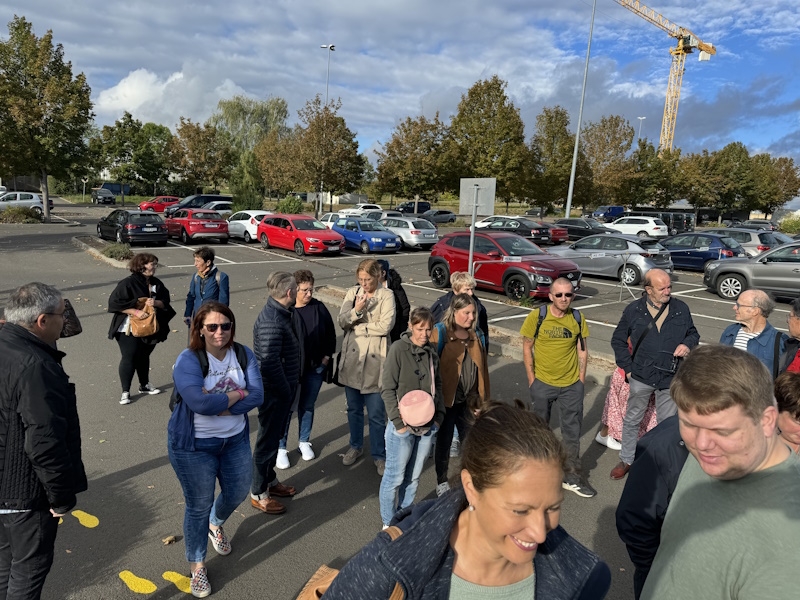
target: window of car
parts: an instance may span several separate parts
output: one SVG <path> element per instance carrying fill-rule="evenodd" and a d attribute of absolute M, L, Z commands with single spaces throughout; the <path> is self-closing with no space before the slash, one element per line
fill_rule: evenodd
<path fill-rule="evenodd" d="M 668 248 L 677 247 L 691 247 L 693 243 L 694 236 L 690 235 L 680 235 L 663 242 L 663 245 Z"/>
<path fill-rule="evenodd" d="M 599 236 L 590 236 L 578 241 L 574 245 L 575 249 L 581 250 L 585 250 L 598 249 L 602 247 L 604 238 Z"/>
<path fill-rule="evenodd" d="M 14 193 L 8 193 L 0 197 L 0 202 L 7 202 L 14 201 L 16 194 Z"/>
<path fill-rule="evenodd" d="M 776 246 L 781 244 L 778 238 L 771 232 L 760 232 L 757 234 L 760 242 L 772 246 Z"/>
<path fill-rule="evenodd" d="M 695 236 L 694 247 L 697 248 L 705 248 L 703 247 L 710 248 L 713 244 L 714 238 L 707 236 L 703 235 Z"/>
<path fill-rule="evenodd" d="M 469 236 L 462 235 L 460 236 L 456 236 L 451 239 L 451 245 L 455 248 L 463 250 L 469 250 Z"/>
<path fill-rule="evenodd" d="M 134 213 L 130 214 L 129 221 L 132 224 L 138 225 L 151 224 L 159 224 L 164 223 L 160 216 L 156 214 L 142 213 Z"/>
<path fill-rule="evenodd" d="M 307 231 L 314 230 L 326 230 L 327 228 L 324 224 L 315 219 L 297 219 L 292 222 L 297 230 Z"/>
<path fill-rule="evenodd" d="M 495 240 L 509 256 L 524 256 L 545 254 L 545 252 L 540 249 L 530 241 L 524 238 L 516 236 L 511 237 L 504 237 Z"/>
<path fill-rule="evenodd" d="M 490 252 L 499 252 L 497 246 L 490 240 L 486 238 L 476 236 L 475 241 L 474 252 L 480 254 L 487 254 Z"/>
<path fill-rule="evenodd" d="M 435 226 L 428 221 L 423 219 L 412 221 L 412 225 L 414 228 L 426 230 L 435 230 Z M 403 222 L 406 223 L 408 222 Z"/>
<path fill-rule="evenodd" d="M 510 225 L 515 222 L 511 221 L 499 220 L 495 220 L 489 225 L 489 229 L 503 229 L 509 226 L 513 227 L 516 225 Z"/>
<path fill-rule="evenodd" d="M 581 225 L 588 225 L 592 227 L 604 227 L 604 225 L 594 219 L 588 218 L 586 219 L 579 219 Z"/>
<path fill-rule="evenodd" d="M 651 251 L 658 251 L 665 250 L 665 247 L 658 241 L 654 239 L 650 238 L 641 238 L 637 240 L 636 244 L 645 249 Z"/>
<path fill-rule="evenodd" d="M 361 221 L 361 231 L 386 231 L 385 227 L 379 222 L 375 221 Z"/>
<path fill-rule="evenodd" d="M 779 244 L 789 243 L 794 241 L 794 239 L 789 236 L 779 232 L 773 230 L 772 235 L 781 243 Z"/>
<path fill-rule="evenodd" d="M 632 218 L 623 218 L 616 221 L 615 224 L 620 225 L 630 224 L 634 224 L 638 221 Z"/>
<path fill-rule="evenodd" d="M 359 232 L 358 226 L 355 221 L 351 220 L 347 220 L 346 223 L 346 229 L 349 231 Z"/>
<path fill-rule="evenodd" d="M 603 249 L 614 251 L 624 251 L 628 249 L 627 241 L 621 238 L 613 237 L 599 237 L 599 239 L 603 241 Z"/>
<path fill-rule="evenodd" d="M 223 220 L 222 216 L 218 213 L 213 211 L 197 213 L 193 217 L 200 220 Z"/>
<path fill-rule="evenodd" d="M 741 248 L 741 246 L 738 241 L 730 237 L 721 237 L 720 242 L 723 246 L 730 249 Z"/>
<path fill-rule="evenodd" d="M 652 221 L 658 226 L 665 226 L 666 228 L 666 223 L 661 219 L 660 218 L 656 218 Z"/>
<path fill-rule="evenodd" d="M 29 193 L 20 193 L 19 196 L 20 200 L 32 200 L 34 199 L 34 195 Z"/>
<path fill-rule="evenodd" d="M 773 252 L 766 257 L 768 262 L 785 262 L 800 263 L 800 246 L 796 245 L 792 245 L 777 250 Z"/>

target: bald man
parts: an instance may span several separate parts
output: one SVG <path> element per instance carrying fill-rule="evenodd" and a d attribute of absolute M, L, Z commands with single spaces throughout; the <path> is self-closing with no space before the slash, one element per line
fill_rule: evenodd
<path fill-rule="evenodd" d="M 777 376 L 779 360 L 788 337 L 777 330 L 767 320 L 776 306 L 774 301 L 768 294 L 761 290 L 749 290 L 742 292 L 733 306 L 736 322 L 725 329 L 720 339 L 720 343 L 729 346 L 733 346 L 756 356 L 767 368 L 774 378 Z"/>
<path fill-rule="evenodd" d="M 671 398 L 669 388 L 679 363 L 699 342 L 699 335 L 694 325 L 688 305 L 676 298 L 671 298 L 671 276 L 661 269 L 652 269 L 645 274 L 643 296 L 627 306 L 613 335 L 611 343 L 615 356 L 617 366 L 623 369 L 630 384 L 630 391 L 626 413 L 623 419 L 622 445 L 619 464 L 611 471 L 611 479 L 623 479 L 634 461 L 639 428 L 651 395 L 655 393 L 657 419 L 658 423 L 677 413 L 677 407 Z M 628 345 L 629 339 L 632 346 L 632 353 Z"/>

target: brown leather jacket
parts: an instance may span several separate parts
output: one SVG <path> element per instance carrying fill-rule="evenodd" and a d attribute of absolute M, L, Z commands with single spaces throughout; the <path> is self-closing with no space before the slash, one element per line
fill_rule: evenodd
<path fill-rule="evenodd" d="M 464 354 L 462 341 L 456 339 L 449 329 L 447 333 L 448 338 L 441 353 L 439 365 L 445 407 L 452 407 L 459 381 Z M 474 330 L 469 330 L 470 336 L 467 348 L 468 352 L 478 371 L 478 393 L 483 403 L 488 402 L 490 398 L 490 389 L 487 354 L 485 349 L 481 345 Z M 435 327 L 431 334 L 430 342 L 435 349 L 438 344 L 438 331 Z"/>

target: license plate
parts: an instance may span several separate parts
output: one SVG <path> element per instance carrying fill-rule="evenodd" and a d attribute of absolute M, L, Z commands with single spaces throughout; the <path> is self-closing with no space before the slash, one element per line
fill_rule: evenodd
<path fill-rule="evenodd" d="M 435 236 L 435 234 L 424 234 L 424 237 L 427 238 L 434 238 Z"/>
<path fill-rule="evenodd" d="M 208 228 L 217 228 L 220 226 L 217 224 L 206 224 L 205 227 Z"/>
<path fill-rule="evenodd" d="M 387 247 L 395 247 L 395 243 L 387 243 L 386 242 L 385 247 L 389 248 Z"/>
<path fill-rule="evenodd" d="M 549 236 L 542 236 L 543 241 L 544 240 L 548 240 L 549 238 Z"/>
<path fill-rule="evenodd" d="M 157 228 L 153 227 L 145 227 L 141 230 L 144 232 L 156 232 L 157 230 Z"/>

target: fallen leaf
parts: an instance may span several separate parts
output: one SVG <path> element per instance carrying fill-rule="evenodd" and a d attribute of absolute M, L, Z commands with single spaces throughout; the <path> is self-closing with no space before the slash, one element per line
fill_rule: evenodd
<path fill-rule="evenodd" d="M 65 552 L 67 553 L 71 553 L 72 551 L 68 549 L 66 549 Z"/>
<path fill-rule="evenodd" d="M 175 536 L 168 536 L 166 537 L 161 540 L 164 545 L 167 545 L 175 543 L 177 541 Z"/>
<path fill-rule="evenodd" d="M 150 485 L 146 487 L 148 487 L 148 489 L 154 489 L 155 486 L 151 485 Z"/>
<path fill-rule="evenodd" d="M 103 439 L 102 439 L 98 441 L 100 442 L 98 443 L 104 443 L 107 441 Z"/>

